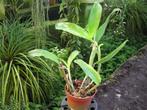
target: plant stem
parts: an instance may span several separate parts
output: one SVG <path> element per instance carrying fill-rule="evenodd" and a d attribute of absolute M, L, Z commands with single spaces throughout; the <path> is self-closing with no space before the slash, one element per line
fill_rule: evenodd
<path fill-rule="evenodd" d="M 69 79 L 68 81 L 67 75 L 64 69 L 65 69 L 65 68 L 61 66 L 59 69 L 61 73 L 63 73 L 64 80 L 65 80 L 68 87 L 70 87 L 70 84 L 71 86 Z"/>
<path fill-rule="evenodd" d="M 89 87 L 93 84 L 93 81 L 91 81 L 91 83 L 84 88 L 87 89 Z"/>
<path fill-rule="evenodd" d="M 97 85 L 95 85 L 95 86 L 91 88 L 91 89 L 87 91 L 87 95 L 88 94 L 92 91 L 97 88 Z"/>
<path fill-rule="evenodd" d="M 98 61 L 102 60 L 101 59 L 101 48 L 100 47 L 104 44 L 100 44 L 98 47 L 97 56 L 98 54 Z M 98 64 L 97 72 L 100 73 L 101 69 L 101 64 Z"/>
<path fill-rule="evenodd" d="M 89 61 L 89 65 L 93 66 L 94 59 L 97 52 L 97 42 L 93 42 L 92 47 L 91 55 L 90 56 Z M 80 86 L 84 86 L 82 85 L 88 80 L 90 84 L 90 81 L 89 81 L 87 76 L 85 76 L 85 77 L 82 83 L 84 83 Z"/>
<path fill-rule="evenodd" d="M 67 68 L 68 73 L 69 81 L 70 79 L 70 84 L 72 88 L 73 91 L 76 89 L 74 88 L 72 80 L 70 71 L 70 67 Z"/>
<path fill-rule="evenodd" d="M 87 75 L 86 75 L 83 81 L 82 82 L 82 83 L 78 92 L 78 94 L 80 94 L 80 90 L 81 90 L 85 82 L 88 77 Z"/>
<path fill-rule="evenodd" d="M 85 82 L 88 77 L 87 75 L 86 75 L 83 81 L 82 82 L 82 83 L 79 90 L 82 88 Z"/>
<path fill-rule="evenodd" d="M 92 67 L 93 65 L 94 60 L 97 50 L 97 43 L 95 41 L 92 45 L 92 49 L 89 61 L 89 63 Z"/>

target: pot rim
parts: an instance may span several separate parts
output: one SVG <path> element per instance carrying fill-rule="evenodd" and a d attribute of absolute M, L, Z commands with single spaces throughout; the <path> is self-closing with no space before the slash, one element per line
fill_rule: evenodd
<path fill-rule="evenodd" d="M 68 92 L 66 88 L 67 86 L 66 84 L 65 87 L 65 91 L 67 95 L 68 93 L 68 95 L 77 99 L 82 99 L 83 100 L 87 99 L 92 98 L 96 95 L 97 91 L 97 89 L 95 89 L 95 91 L 93 95 L 84 97 L 77 97 L 73 95 L 70 94 L 70 92 Z"/>

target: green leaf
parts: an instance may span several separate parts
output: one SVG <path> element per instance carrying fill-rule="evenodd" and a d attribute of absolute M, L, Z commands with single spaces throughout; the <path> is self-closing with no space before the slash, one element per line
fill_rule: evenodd
<path fill-rule="evenodd" d="M 70 33 L 76 36 L 81 37 L 85 39 L 89 40 L 91 39 L 87 39 L 88 34 L 86 30 L 79 26 L 73 23 L 65 22 L 60 22 L 62 23 L 57 23 L 55 26 L 56 29 L 65 31 Z"/>
<path fill-rule="evenodd" d="M 77 63 L 82 69 L 88 77 L 90 77 L 93 82 L 97 85 L 99 85 L 101 82 L 101 77 L 99 73 L 97 73 L 97 71 L 90 65 L 89 65 L 82 60 L 80 59 L 76 60 L 75 59 L 75 63 Z"/>
<path fill-rule="evenodd" d="M 35 49 L 31 51 L 30 50 L 28 54 L 33 57 L 41 57 L 42 56 L 50 60 L 55 62 L 55 63 L 59 64 L 59 59 L 56 55 L 51 52 L 41 49 Z"/>
<path fill-rule="evenodd" d="M 125 41 L 118 47 L 106 56 L 99 61 L 95 63 L 97 64 L 104 63 L 108 61 L 112 58 L 124 47 L 128 40 Z"/>
<path fill-rule="evenodd" d="M 72 62 L 76 57 L 79 53 L 80 52 L 76 50 L 72 52 L 69 57 L 67 62 L 68 66 L 69 68 Z"/>
<path fill-rule="evenodd" d="M 102 12 L 102 6 L 97 2 L 95 3 L 94 3 L 93 7 L 92 7 L 88 21 L 88 24 L 86 28 L 89 34 L 88 39 L 91 39 L 92 41 L 92 37 L 93 38 L 95 34 L 97 29 L 99 26 L 100 21 Z"/>
<path fill-rule="evenodd" d="M 109 15 L 104 23 L 105 24 L 102 24 L 99 28 L 96 33 L 95 38 L 94 40 L 98 42 L 99 42 L 99 41 L 102 37 L 104 34 L 106 29 L 111 17 L 117 12 L 121 10 L 118 8 L 117 8 L 113 10 Z"/>

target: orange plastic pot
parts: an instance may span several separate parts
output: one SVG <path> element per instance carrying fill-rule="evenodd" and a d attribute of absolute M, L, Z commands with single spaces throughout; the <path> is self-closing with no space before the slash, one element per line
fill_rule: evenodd
<path fill-rule="evenodd" d="M 67 98 L 67 103 L 69 107 L 73 110 L 88 110 L 89 106 L 90 106 L 91 102 L 94 97 L 96 93 L 96 90 L 95 92 L 92 96 L 88 96 L 84 98 L 76 97 L 72 95 L 65 89 L 66 94 Z"/>

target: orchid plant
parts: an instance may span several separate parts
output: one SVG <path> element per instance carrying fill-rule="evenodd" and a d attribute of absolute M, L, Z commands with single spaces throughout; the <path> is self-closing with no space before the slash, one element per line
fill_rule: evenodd
<path fill-rule="evenodd" d="M 101 46 L 104 45 L 99 43 L 99 42 L 104 34 L 107 26 L 110 20 L 110 19 L 115 13 L 120 11 L 121 10 L 117 8 L 112 11 L 105 21 L 101 26 L 99 26 L 101 18 L 102 12 L 102 6 L 97 2 L 95 2 L 92 8 L 89 16 L 88 23 L 85 28 L 83 28 L 76 24 L 68 22 L 61 22 L 56 24 L 56 29 L 66 31 L 64 32 L 68 32 L 74 35 L 82 38 L 86 40 L 89 40 L 92 44 L 92 49 L 91 54 L 89 58 L 89 62 L 87 63 L 81 59 L 75 59 L 79 53 L 78 51 L 73 51 L 69 57 L 67 61 L 63 61 L 65 60 L 59 58 L 55 55 L 52 53 L 45 50 L 40 49 L 36 49 L 29 52 L 30 55 L 33 56 L 42 56 L 51 60 L 55 62 L 60 65 L 61 68 L 60 69 L 64 75 L 64 78 L 71 92 L 75 92 L 75 89 L 72 78 L 71 77 L 71 72 L 70 70 L 72 62 L 74 62 L 79 65 L 84 72 L 85 73 L 85 77 L 83 80 L 77 93 L 79 97 L 81 93 L 81 90 L 84 90 L 86 95 L 90 94 L 93 91 L 99 86 L 101 82 L 101 78 L 100 74 L 101 70 L 101 65 L 106 62 L 108 61 L 116 55 L 125 45 L 127 41 L 128 40 L 125 41 L 119 46 L 114 50 L 104 57 L 101 56 Z M 95 63 L 95 61 L 97 57 L 97 61 Z"/>

